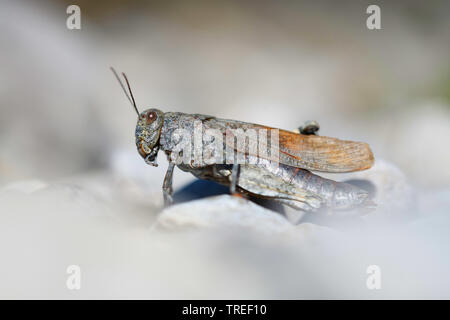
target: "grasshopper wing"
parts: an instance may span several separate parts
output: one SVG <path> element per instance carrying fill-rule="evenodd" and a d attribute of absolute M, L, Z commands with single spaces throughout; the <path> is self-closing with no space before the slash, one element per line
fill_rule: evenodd
<path fill-rule="evenodd" d="M 244 130 L 253 129 L 265 129 L 271 132 L 270 135 L 278 133 L 278 146 L 268 146 L 269 137 L 266 141 L 253 141 L 255 136 L 248 136 L 248 142 L 246 145 L 245 154 L 251 156 L 260 157 L 271 160 L 277 159 L 279 163 L 314 171 L 337 173 L 350 172 L 364 170 L 370 168 L 374 162 L 374 158 L 371 149 L 367 143 L 342 140 L 335 138 L 323 136 L 309 135 L 305 135 L 289 131 L 253 124 L 245 123 Z M 258 150 L 265 148 L 270 152 L 255 154 L 247 146 L 254 143 L 258 143 Z M 226 128 L 225 135 L 235 135 L 237 131 L 231 130 L 234 128 Z M 226 143 L 237 151 L 232 139 L 226 139 Z M 233 127 L 235 123 L 227 123 Z M 270 153 L 270 158 L 264 155 Z"/>
<path fill-rule="evenodd" d="M 325 136 L 307 135 L 260 125 L 238 121 L 221 119 L 203 116 L 201 119 L 206 128 L 212 128 L 219 129 L 225 137 L 231 137 L 236 136 L 239 131 L 248 133 L 249 129 L 253 129 L 257 130 L 264 129 L 272 135 L 278 133 L 278 146 L 268 146 L 268 142 L 271 140 L 268 136 L 265 142 L 258 139 L 258 135 L 246 135 L 247 140 L 245 150 L 239 150 L 248 156 L 264 158 L 268 160 L 272 160 L 277 159 L 279 163 L 294 167 L 315 171 L 338 173 L 364 170 L 369 168 L 373 165 L 374 159 L 372 152 L 368 144 L 361 142 L 348 141 Z M 237 147 L 234 142 L 234 138 L 230 139 L 226 138 L 224 143 L 236 151 Z M 249 148 L 250 144 L 254 145 L 257 144 L 258 148 Z M 266 153 L 260 153 L 261 148 L 266 148 Z M 270 157 L 264 155 L 270 153 Z"/>
<path fill-rule="evenodd" d="M 372 152 L 368 144 L 361 142 L 348 141 L 330 137 L 311 135 L 305 135 L 283 130 L 279 130 L 279 162 L 288 165 L 316 171 L 329 172 L 350 172 L 368 169 L 373 165 L 374 159 Z"/>

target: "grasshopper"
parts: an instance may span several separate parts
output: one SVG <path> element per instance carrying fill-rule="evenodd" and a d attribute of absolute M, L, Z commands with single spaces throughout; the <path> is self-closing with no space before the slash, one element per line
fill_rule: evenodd
<path fill-rule="evenodd" d="M 211 180 L 228 186 L 232 195 L 245 195 L 274 200 L 302 211 L 316 211 L 322 208 L 328 208 L 334 210 L 347 210 L 359 207 L 368 207 L 372 205 L 368 192 L 353 185 L 324 178 L 312 173 L 311 171 L 338 173 L 358 171 L 370 168 L 375 160 L 368 144 L 317 135 L 320 126 L 315 122 L 309 122 L 299 129 L 299 133 L 240 121 L 223 119 L 200 114 L 189 114 L 177 112 L 166 112 L 153 108 L 139 112 L 128 80 L 125 73 L 121 73 L 127 83 L 129 95 L 115 70 L 111 68 L 138 116 L 135 133 L 137 150 L 148 165 L 157 166 L 156 158 L 160 149 L 167 155 L 169 163 L 162 187 L 165 206 L 172 203 L 172 184 L 174 168 L 176 167 L 201 179 Z M 270 142 L 258 135 L 248 135 L 244 137 L 243 149 L 236 148 L 235 139 L 240 139 L 235 133 L 240 131 L 258 130 L 272 133 Z M 188 145 L 197 134 L 199 144 L 192 149 L 179 148 L 179 140 L 188 137 Z M 191 157 L 196 153 L 204 157 L 199 162 Z M 235 152 L 231 157 L 225 152 L 230 150 Z M 260 152 L 270 148 L 271 152 Z M 210 135 L 211 130 L 216 135 Z M 180 161 L 181 157 L 187 161 Z"/>

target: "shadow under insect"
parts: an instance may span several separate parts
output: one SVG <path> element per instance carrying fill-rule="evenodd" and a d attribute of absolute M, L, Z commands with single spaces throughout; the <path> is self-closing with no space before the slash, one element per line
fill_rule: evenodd
<path fill-rule="evenodd" d="M 206 180 L 197 180 L 188 184 L 173 194 L 173 200 L 175 204 L 180 203 L 196 200 L 218 195 L 229 194 L 230 192 L 228 187 L 212 181 Z M 248 196 L 247 198 L 251 201 L 263 207 L 268 209 L 279 213 L 284 215 L 285 211 L 283 205 L 272 200 L 268 199 L 264 199 Z"/>

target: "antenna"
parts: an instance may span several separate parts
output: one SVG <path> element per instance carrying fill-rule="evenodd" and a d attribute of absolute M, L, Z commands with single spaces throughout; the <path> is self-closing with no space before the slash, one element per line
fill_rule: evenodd
<path fill-rule="evenodd" d="M 131 89 L 127 78 L 124 72 L 122 74 L 126 81 L 128 88 L 129 91 L 131 95 L 131 99 L 130 96 L 127 92 L 124 85 L 123 84 L 114 68 L 112 67 L 110 67 L 111 71 L 112 71 L 123 90 L 127 98 L 130 102 L 136 111 L 136 112 L 139 117 L 139 112 L 136 105 Z"/>
<path fill-rule="evenodd" d="M 125 73 L 122 72 L 122 74 L 126 81 L 128 88 L 130 94 L 132 99 L 133 103 L 135 109 L 139 116 L 139 112 L 136 106 L 135 100 L 132 92 L 131 89 L 128 79 Z"/>

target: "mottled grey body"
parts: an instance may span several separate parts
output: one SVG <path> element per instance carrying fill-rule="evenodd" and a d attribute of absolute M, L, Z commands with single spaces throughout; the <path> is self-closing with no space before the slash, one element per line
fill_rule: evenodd
<path fill-rule="evenodd" d="M 209 164 L 217 163 L 217 150 L 221 150 L 221 158 L 225 162 L 227 155 L 227 149 L 225 145 L 227 131 L 232 130 L 241 130 L 247 133 L 250 129 L 254 129 L 253 125 L 249 123 L 233 120 L 219 119 L 211 116 L 199 114 L 187 114 L 176 112 L 168 112 L 164 114 L 164 122 L 161 128 L 159 144 L 162 150 L 171 155 L 173 160 L 175 158 L 174 151 L 179 149 L 181 145 L 181 139 L 187 137 L 189 141 L 183 141 L 187 144 L 199 148 L 196 153 L 201 154 L 201 162 L 192 164 L 195 167 L 201 168 Z M 216 140 L 208 132 L 208 130 L 214 130 L 221 134 L 220 146 L 215 145 Z M 196 129 L 201 130 L 200 135 L 201 140 L 197 144 L 191 140 L 195 134 Z M 191 152 L 186 158 L 195 159 L 195 151 L 192 147 Z M 252 158 L 247 155 L 243 154 L 247 161 L 258 161 L 259 159 Z M 245 146 L 246 150 L 250 147 L 252 143 L 257 143 L 248 139 Z M 183 137 L 178 133 L 182 129 L 185 134 Z M 200 128 L 196 128 L 196 124 L 201 124 Z"/>
<path fill-rule="evenodd" d="M 368 192 L 349 184 L 320 177 L 307 170 L 282 164 L 275 163 L 266 159 L 256 158 L 248 154 L 244 156 L 248 162 L 257 164 L 240 164 L 236 183 L 237 191 L 257 197 L 275 200 L 299 210 L 312 211 L 325 207 L 340 210 L 351 209 L 363 205 L 368 197 Z M 192 115 L 168 112 L 164 114 L 164 122 L 161 128 L 159 146 L 167 155 L 170 162 L 177 158 L 173 154 L 180 142 L 175 130 L 182 129 L 193 134 L 195 121 L 202 121 L 202 134 L 203 140 L 212 140 L 209 136 L 205 134 L 205 130 L 209 128 L 219 129 L 223 134 L 227 129 L 252 128 L 250 124 L 232 120 L 225 120 L 203 115 Z M 226 186 L 230 186 L 232 182 L 232 164 L 217 164 L 207 165 L 208 161 L 214 161 L 213 141 L 208 141 L 212 143 L 203 143 L 199 144 L 203 162 L 177 163 L 178 167 L 185 172 L 189 172 L 198 178 L 215 181 Z M 222 145 L 222 152 L 225 152 L 226 147 Z"/>

